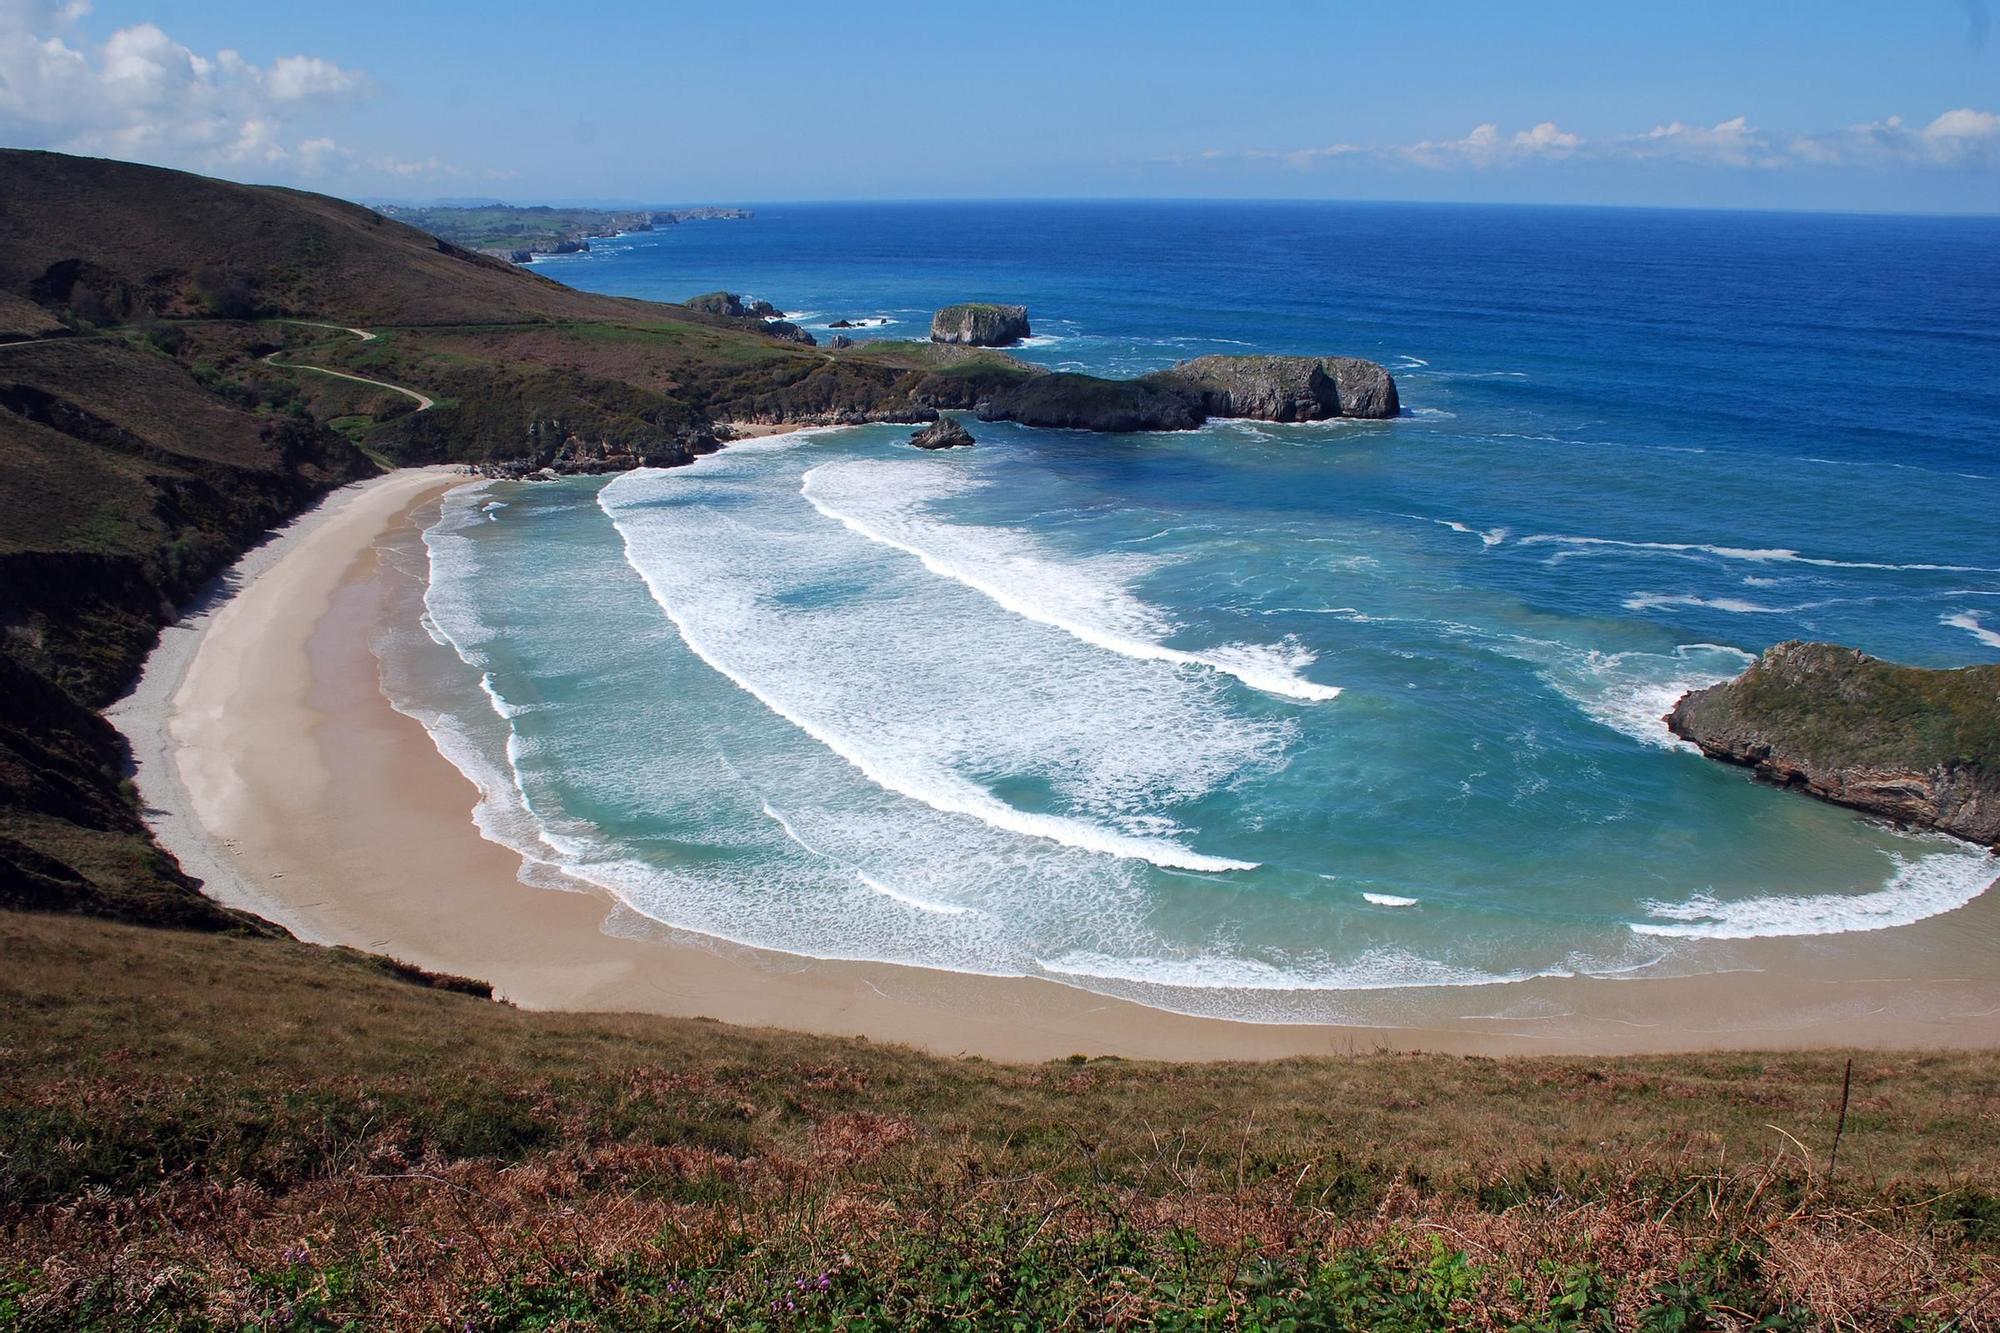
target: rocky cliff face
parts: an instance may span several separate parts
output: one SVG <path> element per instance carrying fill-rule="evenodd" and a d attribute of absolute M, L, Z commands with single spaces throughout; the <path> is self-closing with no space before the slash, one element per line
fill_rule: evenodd
<path fill-rule="evenodd" d="M 982 303 L 966 303 L 945 307 L 934 314 L 930 337 L 933 342 L 988 347 L 1007 346 L 1031 335 L 1026 306 Z"/>
<path fill-rule="evenodd" d="M 1400 415 L 1400 399 L 1393 377 L 1378 363 L 1353 357 L 1327 357 L 1319 359 L 1320 370 L 1334 381 L 1340 416 L 1361 419 L 1392 419 Z"/>
<path fill-rule="evenodd" d="M 1356 358 L 1214 355 L 1183 362 L 1153 378 L 1183 388 L 1197 397 L 1206 415 L 1286 422 L 1314 421 L 1344 416 L 1377 419 L 1394 418 L 1401 409 L 1394 380 L 1381 365 Z"/>
<path fill-rule="evenodd" d="M 1058 372 L 1031 376 L 1006 387 L 998 388 L 976 408 L 979 419 L 1012 421 L 1034 427 L 1114 432 L 1131 432 L 1193 429 L 1206 418 L 1196 397 L 1175 386 L 1148 380 L 1109 380 L 1081 374 Z"/>
<path fill-rule="evenodd" d="M 1308 422 L 1340 417 L 1391 419 L 1401 410 L 1394 381 L 1380 365 L 1360 359 L 1268 356 L 1209 356 L 1181 363 L 1171 369 L 1128 381 L 1068 373 L 1027 374 L 993 384 L 976 402 L 981 419 L 1014 421 L 1025 425 L 1116 432 L 1192 429 L 1212 416 L 1251 418 L 1283 422 Z"/>
<path fill-rule="evenodd" d="M 2000 849 L 2000 665 L 1937 670 L 1898 666 L 1837 645 L 1791 642 L 1772 647 L 1738 679 L 1683 696 L 1666 720 L 1670 729 L 1716 759 L 1752 768 L 1759 778 L 1839 804 Z"/>

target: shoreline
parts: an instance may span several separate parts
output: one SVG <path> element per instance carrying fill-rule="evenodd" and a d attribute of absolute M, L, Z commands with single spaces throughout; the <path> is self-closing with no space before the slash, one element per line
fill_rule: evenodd
<path fill-rule="evenodd" d="M 1680 978 L 1543 978 L 1497 985 L 1352 993 L 1353 1025 L 1257 1023 L 1187 1016 L 1033 977 L 993 977 L 887 964 L 819 960 L 731 944 L 646 921 L 589 885 L 570 892 L 521 884 L 519 857 L 482 837 L 470 818 L 477 789 L 439 753 L 426 730 L 385 698 L 371 645 L 376 625 L 414 622 L 409 600 L 422 586 L 395 558 L 421 548 L 417 524 L 443 491 L 468 480 L 456 468 L 400 471 L 337 491 L 247 556 L 185 620 L 164 631 L 135 690 L 106 713 L 133 742 L 139 785 L 157 836 L 218 900 L 268 918 L 309 942 L 346 944 L 493 983 L 497 994 L 529 1008 L 647 1012 L 893 1041 L 944 1053 L 1030 1061 L 1079 1054 L 1178 1059 L 1274 1058 L 1388 1048 L 1494 1055 L 1856 1046 L 2000 1047 L 2000 978 L 1939 965 L 2000 947 L 2000 894 L 1894 931 L 1747 941 L 1715 951 L 1736 969 Z"/>

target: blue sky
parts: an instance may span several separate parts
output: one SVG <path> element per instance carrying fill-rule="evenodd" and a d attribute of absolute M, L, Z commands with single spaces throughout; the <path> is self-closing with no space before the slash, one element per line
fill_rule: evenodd
<path fill-rule="evenodd" d="M 94 152 L 353 195 L 671 202 L 933 197 L 1180 196 L 1307 197 L 2000 212 L 2000 47 L 1984 0 L 1722 4 L 1236 3 L 697 3 L 292 3 L 0 0 L 0 143 Z"/>

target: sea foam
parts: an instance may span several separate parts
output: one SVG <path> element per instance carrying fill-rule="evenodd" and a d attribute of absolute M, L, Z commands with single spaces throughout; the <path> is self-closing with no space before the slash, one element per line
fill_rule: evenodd
<path fill-rule="evenodd" d="M 1942 563 L 1903 563 L 1839 559 L 1805 555 L 1791 548 L 1753 548 L 1704 543 L 1645 541 L 1553 534 L 1536 534 L 1519 539 L 1522 545 L 1554 545 L 1564 548 L 1555 559 L 1605 550 L 1628 550 L 1680 556 L 1706 556 L 1720 559 L 1760 563 L 1783 563 L 1848 570 L 1983 573 L 2000 573 L 2000 568 Z"/>
<path fill-rule="evenodd" d="M 1088 559 L 1058 556 L 1032 535 L 1016 529 L 944 522 L 929 515 L 928 507 L 977 485 L 962 474 L 927 461 L 852 460 L 817 467 L 804 474 L 800 490 L 816 510 L 865 538 L 917 558 L 930 572 L 975 590 L 1012 613 L 1057 628 L 1091 646 L 1137 660 L 1197 666 L 1221 672 L 1262 691 L 1304 701 L 1325 701 L 1339 696 L 1340 688 L 1308 680 L 1298 673 L 1316 657 L 1298 644 L 1228 644 L 1201 651 L 1173 648 L 1159 642 L 1180 630 L 1167 615 L 1131 594 L 1129 583 L 1156 567 L 1153 562 L 1128 555 L 1103 555 Z"/>
<path fill-rule="evenodd" d="M 1977 848 L 1956 848 L 1912 857 L 1886 852 L 1894 868 L 1887 882 L 1876 891 L 1854 894 L 1776 895 L 1724 902 L 1703 894 L 1679 903 L 1647 902 L 1642 905 L 1653 919 L 1631 923 L 1630 930 L 1643 935 L 1724 940 L 1869 931 L 1908 925 L 1964 906 L 1983 894 L 2000 876 L 2000 858 Z"/>
<path fill-rule="evenodd" d="M 956 585 L 899 573 L 873 543 L 829 537 L 817 512 L 799 500 L 797 475 L 788 468 L 752 467 L 724 455 L 690 470 L 629 474 L 600 491 L 599 503 L 623 539 L 628 560 L 690 649 L 724 676 L 882 788 L 938 810 L 1065 846 L 1195 871 L 1249 870 L 1254 862 L 1198 852 L 1179 843 L 1164 810 L 1281 753 L 1283 730 L 1235 716 L 1200 684 L 1069 648 L 1046 627 L 1001 615 Z M 1027 809 L 996 794 L 993 781 L 1046 788 L 1063 799 Z"/>
<path fill-rule="evenodd" d="M 1989 646 L 2000 648 L 2000 632 L 1985 627 L 1978 614 L 1971 610 L 1941 617 L 1940 623 L 1967 631 L 1980 642 Z"/>

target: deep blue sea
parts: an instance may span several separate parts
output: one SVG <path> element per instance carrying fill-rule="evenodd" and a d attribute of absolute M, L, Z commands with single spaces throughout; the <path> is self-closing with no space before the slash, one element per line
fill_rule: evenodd
<path fill-rule="evenodd" d="M 1813 637 L 1928 666 L 2000 661 L 2000 220 L 1329 204 L 1003 204 L 760 207 L 752 221 L 696 223 L 616 239 L 537 268 L 578 288 L 671 301 L 721 287 L 774 301 L 824 340 L 834 319 L 870 321 L 855 336 L 924 337 L 932 308 L 963 298 L 1027 303 L 1036 335 L 1019 354 L 1049 365 L 1125 376 L 1212 351 L 1353 354 L 1382 361 L 1397 378 L 1406 414 L 1394 423 L 1214 423 L 1199 432 L 1111 437 L 972 422 L 977 448 L 928 456 L 891 426 L 815 432 L 734 446 L 687 469 L 455 491 L 429 532 L 428 626 L 455 669 L 420 673 L 384 645 L 389 690 L 482 787 L 481 827 L 524 854 L 531 883 L 557 871 L 601 885 L 653 921 L 780 951 L 1055 979 L 1184 1011 L 1282 1020 L 1337 1019 L 1355 988 L 1501 983 L 1538 975 L 1692 973 L 1728 965 L 1727 940 L 1894 929 L 1966 905 L 1995 879 L 1993 857 L 1940 839 L 1915 838 L 1750 781 L 1675 742 L 1660 719 L 1682 691 L 1732 676 L 1771 642 Z"/>

